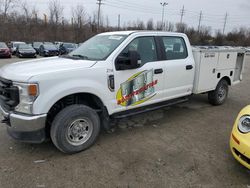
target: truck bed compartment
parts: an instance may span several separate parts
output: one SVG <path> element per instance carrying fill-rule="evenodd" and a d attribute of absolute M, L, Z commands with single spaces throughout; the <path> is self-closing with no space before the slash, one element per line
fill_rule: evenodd
<path fill-rule="evenodd" d="M 195 62 L 196 67 L 196 71 L 193 92 L 195 94 L 202 93 L 210 91 L 215 89 L 219 81 L 224 77 L 230 78 L 232 86 L 242 80 L 242 75 L 245 59 L 245 51 L 241 49 L 205 49 L 193 48 L 193 54 Z"/>

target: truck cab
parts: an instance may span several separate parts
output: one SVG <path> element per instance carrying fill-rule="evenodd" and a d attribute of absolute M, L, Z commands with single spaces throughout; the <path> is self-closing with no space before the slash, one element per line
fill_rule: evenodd
<path fill-rule="evenodd" d="M 7 65 L 0 69 L 0 110 L 3 115 L 9 135 L 15 139 L 26 142 L 41 143 L 48 137 L 61 152 L 69 153 L 81 152 L 91 146 L 96 140 L 101 128 L 110 129 L 110 123 L 113 119 L 122 118 L 162 107 L 185 102 L 191 94 L 208 93 L 209 102 L 214 105 L 219 105 L 225 102 L 228 92 L 228 86 L 238 83 L 242 80 L 242 73 L 244 65 L 244 51 L 209 51 L 192 48 L 186 35 L 181 33 L 156 32 L 144 31 L 124 31 L 120 32 L 110 32 L 99 34 L 88 40 L 79 47 L 67 55 L 28 61 Z"/>

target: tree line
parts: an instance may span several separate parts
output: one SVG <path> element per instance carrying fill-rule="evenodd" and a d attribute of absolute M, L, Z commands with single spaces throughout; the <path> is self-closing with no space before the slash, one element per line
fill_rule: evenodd
<path fill-rule="evenodd" d="M 83 5 L 79 4 L 71 8 L 72 16 L 70 20 L 66 19 L 63 14 L 64 7 L 61 4 L 59 0 L 50 0 L 48 7 L 48 14 L 43 14 L 42 18 L 37 16 L 39 11 L 34 7 L 32 9 L 25 1 L 9 0 L 0 0 L 0 41 L 8 42 L 13 40 L 30 42 L 35 41 L 57 41 L 74 42 L 79 43 L 84 41 L 94 35 L 101 32 L 120 30 L 158 30 L 182 32 L 187 34 L 190 40 L 192 45 L 215 45 L 246 46 L 250 46 L 250 28 L 236 28 L 224 35 L 218 30 L 213 34 L 211 27 L 201 26 L 199 30 L 184 23 L 178 23 L 154 21 L 153 18 L 145 22 L 141 20 L 130 21 L 119 27 L 111 26 L 108 17 L 101 16 L 99 28 L 98 27 L 97 13 L 95 12 L 91 15 L 87 14 Z"/>

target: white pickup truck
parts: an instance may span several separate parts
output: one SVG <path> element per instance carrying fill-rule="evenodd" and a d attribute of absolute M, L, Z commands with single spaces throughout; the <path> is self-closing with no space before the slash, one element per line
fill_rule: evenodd
<path fill-rule="evenodd" d="M 68 55 L 22 62 L 6 65 L 0 69 L 0 111 L 3 116 L 2 122 L 7 124 L 7 130 L 10 136 L 20 141 L 38 143 L 42 142 L 49 137 L 57 148 L 66 153 L 73 153 L 81 151 L 91 146 L 96 140 L 101 128 L 109 129 L 111 120 L 121 118 L 162 107 L 184 102 L 193 94 L 208 93 L 208 101 L 213 105 L 219 105 L 225 102 L 228 94 L 228 86 L 238 84 L 242 79 L 242 73 L 244 65 L 245 50 L 229 50 L 192 48 L 186 35 L 179 33 L 134 31 L 126 31 L 122 32 L 110 32 L 99 34 L 88 40 Z"/>

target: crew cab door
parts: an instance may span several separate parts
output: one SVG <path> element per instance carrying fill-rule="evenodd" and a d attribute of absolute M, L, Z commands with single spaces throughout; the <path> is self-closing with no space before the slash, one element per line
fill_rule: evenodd
<path fill-rule="evenodd" d="M 166 68 L 164 77 L 165 81 L 166 96 L 168 99 L 172 99 L 188 95 L 192 93 L 194 79 L 195 73 L 195 63 L 193 59 L 192 50 L 186 46 L 190 46 L 188 40 L 182 37 L 178 36 L 162 36 L 161 39 L 162 49 L 163 56 L 165 60 L 163 61 Z"/>
<path fill-rule="evenodd" d="M 138 107 L 146 105 L 153 103 L 159 102 L 164 99 L 165 95 L 164 92 L 165 62 L 159 60 L 158 46 L 154 36 L 144 36 L 142 37 L 137 37 L 131 40 L 131 41 L 120 53 L 116 58 L 114 63 L 115 67 L 114 75 L 115 89 L 116 111 L 121 111 Z M 134 57 L 136 53 L 138 55 L 138 59 L 134 63 L 138 65 L 132 65 L 133 68 L 131 68 L 131 62 L 127 61 L 130 57 L 132 53 Z M 124 64 L 125 68 L 119 68 L 119 63 Z M 124 57 L 125 61 L 121 62 Z"/>

